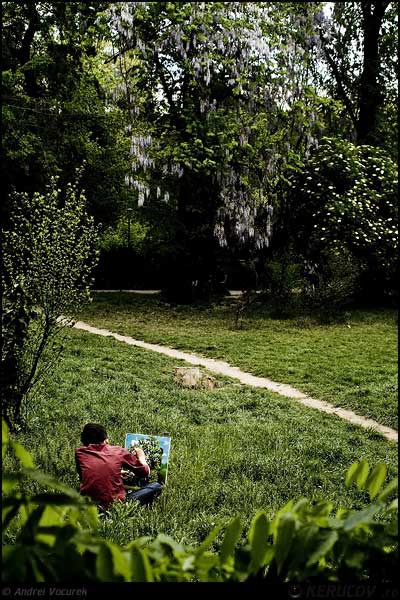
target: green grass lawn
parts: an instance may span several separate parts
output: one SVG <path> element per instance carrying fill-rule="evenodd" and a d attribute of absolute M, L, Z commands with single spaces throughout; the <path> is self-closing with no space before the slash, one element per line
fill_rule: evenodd
<path fill-rule="evenodd" d="M 203 356 L 222 359 L 255 375 L 268 377 L 276 381 L 290 384 L 319 400 L 325 400 L 376 420 L 382 424 L 397 428 L 397 312 L 393 309 L 353 310 L 343 323 L 320 325 L 308 317 L 281 320 L 271 318 L 267 308 L 259 304 L 252 306 L 246 314 L 241 329 L 234 329 L 234 312 L 235 300 L 229 299 L 208 307 L 182 306 L 170 306 L 163 304 L 157 296 L 142 296 L 134 294 L 98 293 L 80 317 L 91 324 L 139 339 L 197 353 Z"/>
<path fill-rule="evenodd" d="M 179 362 L 149 351 L 128 346 L 123 343 L 71 329 L 67 330 L 64 351 L 55 371 L 46 383 L 30 411 L 29 429 L 17 437 L 33 454 L 39 468 L 57 476 L 64 482 L 78 488 L 74 462 L 74 450 L 80 443 L 80 433 L 85 422 L 93 421 L 106 425 L 111 444 L 123 445 L 126 432 L 140 432 L 159 435 L 168 431 L 172 438 L 168 484 L 159 500 L 150 508 L 133 506 L 134 514 L 121 514 L 125 508 L 116 507 L 108 518 L 102 520 L 100 534 L 119 543 L 126 543 L 135 537 L 163 532 L 184 543 L 200 543 L 215 523 L 223 523 L 238 513 L 246 526 L 257 510 L 265 509 L 270 516 L 291 498 L 330 499 L 336 506 L 359 507 L 367 498 L 355 489 L 347 490 L 344 485 L 345 471 L 355 459 L 366 458 L 372 466 L 383 460 L 389 467 L 388 479 L 397 471 L 397 445 L 388 441 L 377 433 L 354 426 L 340 419 L 300 405 L 294 401 L 265 390 L 247 387 L 227 378 L 219 378 L 220 386 L 211 391 L 181 389 L 173 381 L 173 369 Z M 116 328 L 127 327 L 127 320 L 116 312 L 114 318 L 123 324 Z M 141 318 L 144 327 L 144 314 L 137 311 L 137 327 Z M 223 332 L 214 331 L 213 341 L 217 341 Z M 160 331 L 168 326 L 165 319 L 160 321 Z M 8 469 L 10 459 L 5 459 L 3 468 Z M 203 321 L 211 328 L 211 318 Z M 201 338 L 206 345 L 206 335 Z"/>

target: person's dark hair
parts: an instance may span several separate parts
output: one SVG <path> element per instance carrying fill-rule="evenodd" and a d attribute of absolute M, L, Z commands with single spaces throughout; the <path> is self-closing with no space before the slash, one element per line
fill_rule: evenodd
<path fill-rule="evenodd" d="M 81 434 L 81 439 L 82 443 L 86 446 L 90 444 L 102 443 L 108 436 L 106 430 L 102 425 L 94 423 L 89 423 L 85 425 Z"/>

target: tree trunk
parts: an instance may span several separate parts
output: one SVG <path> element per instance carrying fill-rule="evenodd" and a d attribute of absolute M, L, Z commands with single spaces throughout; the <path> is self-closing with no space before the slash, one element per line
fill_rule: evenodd
<path fill-rule="evenodd" d="M 216 266 L 216 242 L 213 232 L 213 222 L 215 211 L 213 195 L 209 183 L 206 178 L 193 173 L 185 173 L 179 183 L 177 214 L 177 230 L 173 253 L 168 260 L 167 268 L 168 274 L 164 292 L 167 299 L 174 302 L 183 303 L 191 303 L 197 300 L 207 300 L 213 289 Z"/>
<path fill-rule="evenodd" d="M 377 121 L 378 110 L 385 99 L 378 80 L 380 64 L 379 46 L 381 34 L 381 29 L 385 12 L 390 2 L 385 0 L 360 1 L 362 13 L 363 63 L 361 75 L 355 86 L 357 98 L 352 97 L 346 85 L 346 76 L 341 70 L 338 61 L 338 54 L 331 51 L 327 38 L 321 32 L 321 41 L 326 60 L 335 79 L 338 93 L 343 102 L 354 128 L 357 144 L 373 144 Z M 339 5 L 348 3 L 335 3 Z"/>
<path fill-rule="evenodd" d="M 31 49 L 35 33 L 37 32 L 40 23 L 39 19 L 39 15 L 36 8 L 35 3 L 28 3 L 27 5 L 29 13 L 29 23 L 24 35 L 19 53 L 19 56 L 21 67 L 27 64 L 31 58 Z M 28 96 L 34 98 L 39 97 L 39 87 L 38 87 L 34 70 L 30 68 L 24 69 L 25 85 L 25 89 Z"/>
<path fill-rule="evenodd" d="M 360 78 L 359 93 L 357 131 L 357 140 L 359 144 L 372 144 L 374 140 L 374 134 L 376 126 L 378 110 L 384 99 L 378 83 L 379 65 L 379 47 L 380 31 L 382 24 L 384 14 L 389 2 L 380 0 L 370 2 L 362 2 L 364 44 L 363 59 L 363 70 Z"/>

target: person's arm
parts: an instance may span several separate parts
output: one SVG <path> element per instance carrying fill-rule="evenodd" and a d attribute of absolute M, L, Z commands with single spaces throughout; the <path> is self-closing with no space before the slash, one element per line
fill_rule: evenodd
<path fill-rule="evenodd" d="M 124 449 L 123 460 L 123 466 L 127 467 L 135 473 L 139 477 L 150 477 L 150 468 L 146 461 L 145 454 L 141 448 L 135 448 L 135 455 Z"/>
<path fill-rule="evenodd" d="M 82 481 L 82 474 L 80 465 L 77 453 L 75 450 L 75 460 L 76 468 L 79 478 L 80 481 Z"/>

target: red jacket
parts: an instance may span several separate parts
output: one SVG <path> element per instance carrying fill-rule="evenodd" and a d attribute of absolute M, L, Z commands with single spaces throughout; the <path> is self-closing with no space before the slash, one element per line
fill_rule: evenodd
<path fill-rule="evenodd" d="M 106 509 L 115 500 L 124 500 L 126 496 L 126 492 L 121 475 L 121 467 L 126 467 L 133 471 L 138 477 L 147 477 L 150 472 L 148 465 L 141 465 L 136 457 L 135 457 L 127 450 L 119 446 L 113 446 L 101 443 L 102 444 L 92 444 L 75 449 L 75 459 L 77 468 L 81 483 L 80 488 L 80 494 L 89 496 L 92 500 Z"/>

